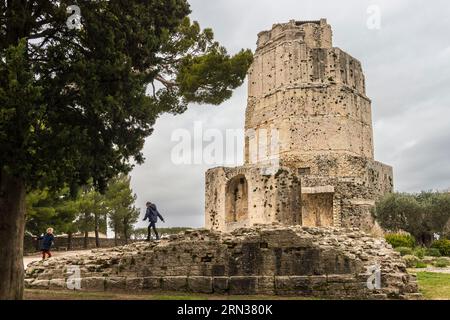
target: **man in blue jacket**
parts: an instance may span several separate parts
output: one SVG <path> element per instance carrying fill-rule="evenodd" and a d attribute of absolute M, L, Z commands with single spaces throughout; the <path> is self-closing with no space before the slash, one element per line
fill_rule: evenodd
<path fill-rule="evenodd" d="M 158 218 L 159 217 L 164 223 L 165 221 L 164 219 L 158 211 L 155 204 L 151 203 L 152 202 L 147 202 L 146 204 L 147 208 L 145 216 L 143 220 L 144 221 L 148 220 L 147 219 L 148 217 L 150 224 L 148 227 L 148 234 L 147 241 L 150 241 L 151 235 L 151 228 L 153 228 L 153 230 L 156 236 L 156 240 L 160 240 L 158 233 L 156 229 L 156 225 Z"/>

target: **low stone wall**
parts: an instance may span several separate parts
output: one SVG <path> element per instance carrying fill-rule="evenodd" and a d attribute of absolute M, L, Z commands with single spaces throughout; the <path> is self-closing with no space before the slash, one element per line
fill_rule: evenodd
<path fill-rule="evenodd" d="M 55 258 L 30 264 L 26 271 L 25 285 L 29 288 L 62 289 L 67 288 L 67 283 L 80 282 L 81 290 L 108 291 L 123 290 L 136 292 L 155 290 L 244 295 L 253 294 L 288 295 L 354 299 L 407 299 L 419 297 L 417 284 L 414 276 L 408 274 L 403 259 L 383 240 L 373 238 L 355 229 L 317 228 L 268 226 L 258 226 L 250 229 L 240 229 L 230 233 L 218 233 L 204 230 L 190 231 L 169 238 L 158 243 L 141 242 L 110 249 L 98 249 L 75 257 Z M 381 268 L 381 289 L 369 289 L 367 283 L 372 274 L 369 269 L 378 263 Z M 70 272 L 75 268 L 79 271 L 79 278 Z"/>
<path fill-rule="evenodd" d="M 27 254 L 34 253 L 40 250 L 40 241 L 36 240 L 29 236 L 24 236 L 24 253 Z M 114 247 L 118 245 L 125 245 L 125 240 L 121 239 L 117 239 L 117 245 L 114 239 L 103 239 L 99 239 L 100 244 L 100 248 L 109 248 Z M 68 237 L 56 237 L 54 243 L 53 250 L 57 251 L 60 250 L 68 250 Z M 71 250 L 80 250 L 85 249 L 84 244 L 84 238 L 76 237 L 72 239 Z M 96 247 L 95 237 L 88 237 L 88 245 L 87 249 L 92 249 Z M 130 243 L 134 242 L 134 240 L 127 241 Z"/>

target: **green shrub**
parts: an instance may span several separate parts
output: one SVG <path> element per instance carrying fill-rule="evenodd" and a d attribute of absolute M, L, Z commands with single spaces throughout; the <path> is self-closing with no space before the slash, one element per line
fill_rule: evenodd
<path fill-rule="evenodd" d="M 415 268 L 427 268 L 427 264 L 425 262 L 421 261 L 420 261 L 416 263 Z"/>
<path fill-rule="evenodd" d="M 434 248 L 430 248 L 426 249 L 426 256 L 436 257 L 440 257 L 441 255 L 441 254 L 439 250 L 440 249 Z"/>
<path fill-rule="evenodd" d="M 441 268 L 445 268 L 449 266 L 450 266 L 450 263 L 448 259 L 442 258 L 440 258 L 435 261 L 434 261 L 433 265 L 436 267 Z"/>
<path fill-rule="evenodd" d="M 396 250 L 396 251 L 400 253 L 401 256 L 410 255 L 414 254 L 413 253 L 413 250 L 411 248 L 407 247 L 398 247 L 394 249 Z"/>
<path fill-rule="evenodd" d="M 446 239 L 440 239 L 442 240 L 437 240 L 432 243 L 431 247 L 439 250 L 441 255 L 444 256 L 450 256 L 450 240 Z"/>
<path fill-rule="evenodd" d="M 425 257 L 426 249 L 421 247 L 416 247 L 413 251 L 413 255 L 417 256 L 418 258 L 423 259 Z"/>
<path fill-rule="evenodd" d="M 395 248 L 400 247 L 405 247 L 414 248 L 415 244 L 415 240 L 414 237 L 408 234 L 392 233 L 390 234 L 386 234 L 385 237 L 386 241 L 390 244 Z"/>
<path fill-rule="evenodd" d="M 406 255 L 402 258 L 405 260 L 406 266 L 408 268 L 412 268 L 416 267 L 417 263 L 421 262 L 420 261 L 420 259 L 413 255 Z"/>

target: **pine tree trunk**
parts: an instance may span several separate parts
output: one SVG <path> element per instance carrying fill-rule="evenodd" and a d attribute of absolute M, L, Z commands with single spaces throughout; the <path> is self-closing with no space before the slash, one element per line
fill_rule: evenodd
<path fill-rule="evenodd" d="M 72 240 L 73 234 L 72 232 L 68 232 L 67 250 L 71 250 L 72 248 Z"/>
<path fill-rule="evenodd" d="M 88 249 L 88 238 L 89 236 L 88 231 L 85 231 L 84 234 L 84 249 Z"/>
<path fill-rule="evenodd" d="M 0 169 L 0 264 L 0 300 L 23 299 L 23 293 L 24 273 L 23 258 L 23 249 L 25 216 L 25 185 L 22 180 L 11 176 L 2 169 Z"/>
<path fill-rule="evenodd" d="M 89 214 L 86 212 L 84 214 L 84 246 L 83 244 L 84 249 L 88 249 L 88 239 L 89 235 L 88 223 Z"/>
<path fill-rule="evenodd" d="M 118 246 L 118 229 L 117 224 L 115 224 L 114 233 L 114 238 L 115 246 Z"/>
<path fill-rule="evenodd" d="M 95 224 L 95 238 L 96 248 L 98 248 L 100 247 L 99 236 L 99 222 L 98 215 L 96 214 L 94 214 Z"/>
<path fill-rule="evenodd" d="M 125 242 L 125 244 L 128 244 L 128 233 L 127 226 L 128 228 L 128 223 L 126 219 L 124 219 L 123 224 L 123 231 Z"/>

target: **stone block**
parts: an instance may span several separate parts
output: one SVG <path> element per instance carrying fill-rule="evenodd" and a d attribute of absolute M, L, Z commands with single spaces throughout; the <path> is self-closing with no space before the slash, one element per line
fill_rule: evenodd
<path fill-rule="evenodd" d="M 229 278 L 229 290 L 230 294 L 235 295 L 249 295 L 254 294 L 256 293 L 257 283 L 257 277 L 255 276 L 234 276 Z"/>
<path fill-rule="evenodd" d="M 144 282 L 143 278 L 139 277 L 127 277 L 126 280 L 126 290 L 131 292 L 142 291 L 143 289 L 143 282 Z"/>
<path fill-rule="evenodd" d="M 270 295 L 276 294 L 275 293 L 275 280 L 274 276 L 259 276 L 257 279 L 257 286 L 256 290 L 257 294 Z"/>
<path fill-rule="evenodd" d="M 185 276 L 168 276 L 162 278 L 162 288 L 163 290 L 172 291 L 186 291 L 187 287 L 187 277 Z"/>
<path fill-rule="evenodd" d="M 81 288 L 82 290 L 91 291 L 99 291 L 99 292 L 107 290 L 112 290 L 116 289 L 115 286 L 119 283 L 114 280 L 116 279 L 110 278 L 106 279 L 103 277 L 90 277 L 86 278 L 82 278 L 81 281 Z M 124 289 L 119 287 L 118 289 Z M 108 288 L 105 287 L 108 286 Z"/>
<path fill-rule="evenodd" d="M 144 277 L 143 280 L 143 287 L 142 285 L 143 290 L 157 290 L 161 289 L 162 281 L 161 277 Z"/>
<path fill-rule="evenodd" d="M 67 284 L 65 279 L 51 279 L 49 282 L 49 289 L 54 289 L 58 290 L 58 289 L 62 290 L 63 289 L 67 289 Z"/>
<path fill-rule="evenodd" d="M 310 278 L 307 276 L 275 276 L 275 290 L 276 294 L 285 295 L 308 295 L 312 293 Z"/>
<path fill-rule="evenodd" d="M 379 294 L 374 294 L 370 296 L 370 299 L 373 300 L 385 300 L 389 297 L 385 294 L 381 294 L 381 293 Z"/>
<path fill-rule="evenodd" d="M 109 277 L 111 278 L 107 278 L 105 284 L 105 288 L 107 291 L 124 290 L 126 289 L 126 278 L 124 277 Z"/>
<path fill-rule="evenodd" d="M 28 278 L 30 279 L 24 279 L 24 286 L 26 289 L 31 288 L 32 288 L 32 284 L 35 280 L 32 278 Z"/>
<path fill-rule="evenodd" d="M 347 283 L 355 281 L 355 277 L 352 275 L 339 274 L 337 275 L 327 275 L 327 282 L 336 283 Z"/>
<path fill-rule="evenodd" d="M 35 281 L 31 283 L 31 287 L 35 289 L 49 289 L 49 280 L 35 280 Z"/>
<path fill-rule="evenodd" d="M 334 293 L 341 292 L 345 291 L 345 287 L 343 283 L 328 283 L 326 288 L 328 293 L 333 295 L 335 295 L 331 293 Z"/>
<path fill-rule="evenodd" d="M 216 293 L 222 293 L 220 294 L 227 292 L 229 287 L 229 278 L 227 277 L 213 277 L 213 291 Z"/>
<path fill-rule="evenodd" d="M 359 282 L 355 280 L 351 281 L 350 281 L 343 283 L 345 290 L 352 291 L 368 290 L 366 282 Z M 330 283 L 329 284 L 330 286 Z"/>
<path fill-rule="evenodd" d="M 213 291 L 213 278 L 211 277 L 195 276 L 193 276 L 188 278 L 188 290 L 193 292 L 202 293 L 212 293 Z"/>
<path fill-rule="evenodd" d="M 410 300 L 422 300 L 424 299 L 422 294 L 420 293 L 408 293 L 405 295 L 405 299 Z"/>

